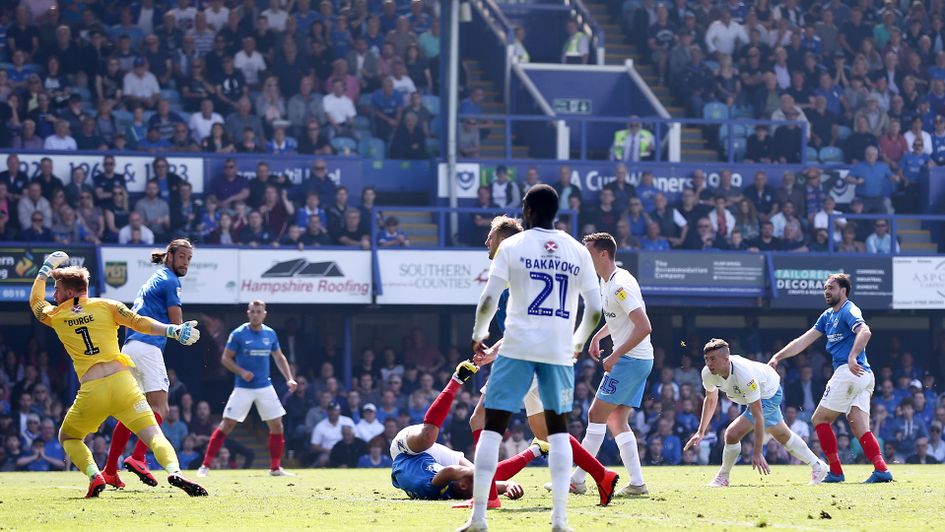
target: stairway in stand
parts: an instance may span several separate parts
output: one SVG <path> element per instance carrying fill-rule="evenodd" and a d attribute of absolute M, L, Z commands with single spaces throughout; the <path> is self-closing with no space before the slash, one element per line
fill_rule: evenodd
<path fill-rule="evenodd" d="M 635 68 L 673 118 L 685 118 L 685 110 L 674 103 L 669 87 L 659 83 L 658 76 L 653 66 L 644 62 L 642 53 L 633 45 L 626 42 L 626 36 L 619 19 L 615 18 L 607 2 L 599 1 L 584 1 L 596 21 L 605 32 L 605 64 L 610 65 L 623 65 L 627 59 L 632 59 Z M 709 146 L 699 127 L 683 127 L 681 137 L 681 158 L 682 162 L 719 161 L 718 152 Z"/>
<path fill-rule="evenodd" d="M 488 79 L 478 60 L 464 60 L 463 64 L 467 74 L 467 88 L 480 87 L 484 92 L 484 99 L 482 105 L 483 114 L 489 114 L 498 115 L 507 113 L 505 103 L 501 101 L 501 96 L 494 82 Z M 506 159 L 505 150 L 506 137 L 504 123 L 494 121 L 487 138 L 482 141 L 480 153 L 482 159 Z M 511 158 L 528 158 L 528 149 L 524 146 L 516 146 L 513 139 Z"/>

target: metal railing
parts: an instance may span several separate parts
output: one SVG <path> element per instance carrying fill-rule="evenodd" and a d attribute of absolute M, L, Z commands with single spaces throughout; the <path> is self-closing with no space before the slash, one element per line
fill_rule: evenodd
<path fill-rule="evenodd" d="M 585 31 L 589 30 L 591 43 L 596 52 L 595 56 L 596 64 L 601 65 L 605 64 L 606 51 L 605 46 L 605 34 L 603 28 L 600 26 L 582 0 L 565 0 L 565 5 L 573 5 L 573 10 L 578 16 L 578 22 L 583 21 L 586 27 Z"/>
<path fill-rule="evenodd" d="M 654 150 L 653 160 L 658 163 L 667 160 L 663 154 L 663 139 L 670 130 L 673 125 L 691 126 L 728 127 L 728 133 L 725 139 L 729 163 L 735 163 L 735 146 L 734 126 L 743 126 L 747 128 L 753 128 L 758 125 L 775 126 L 798 125 L 801 130 L 800 162 L 795 164 L 804 164 L 808 163 L 806 150 L 808 134 L 803 122 L 797 121 L 754 120 L 748 119 L 720 119 L 716 120 L 693 118 L 638 117 L 644 127 L 652 126 L 655 141 L 659 149 Z M 588 124 L 616 124 L 626 126 L 628 117 L 560 115 L 551 116 L 537 115 L 493 114 L 459 114 L 458 118 L 460 122 L 465 119 L 483 120 L 502 123 L 505 134 L 504 158 L 512 160 L 512 123 L 536 123 L 545 122 L 557 128 L 561 124 L 576 123 L 579 128 L 580 143 L 578 152 L 580 160 L 588 160 Z"/>

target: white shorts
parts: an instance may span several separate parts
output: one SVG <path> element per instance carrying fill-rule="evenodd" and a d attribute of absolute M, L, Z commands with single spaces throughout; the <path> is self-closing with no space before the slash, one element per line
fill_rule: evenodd
<path fill-rule="evenodd" d="M 224 409 L 223 417 L 243 423 L 254 403 L 262 420 L 266 421 L 282 417 L 286 414 L 273 386 L 269 385 L 261 388 L 251 388 L 235 387 L 228 400 Z"/>
<path fill-rule="evenodd" d="M 410 449 L 407 443 L 407 436 L 412 431 L 418 432 L 422 429 L 422 425 L 410 425 L 400 430 L 392 441 L 390 448 L 391 460 L 395 459 L 400 454 L 415 455 L 425 452 L 431 455 L 437 463 L 446 466 L 458 465 L 464 456 L 461 452 L 453 450 L 439 443 L 434 443 L 432 447 L 424 451 L 414 451 Z"/>
<path fill-rule="evenodd" d="M 525 410 L 527 417 L 543 413 L 545 409 L 539 395 L 537 377 L 534 377 L 531 386 L 523 400 Z M 488 383 L 481 388 L 480 393 L 485 394 Z"/>
<path fill-rule="evenodd" d="M 160 348 L 134 339 L 125 343 L 121 349 L 122 353 L 128 355 L 136 365 L 132 372 L 138 382 L 139 386 L 144 393 L 155 391 L 162 391 L 167 392 L 169 388 L 169 382 L 163 354 Z"/>
<path fill-rule="evenodd" d="M 827 409 L 845 414 L 849 413 L 852 407 L 857 407 L 868 415 L 870 414 L 870 400 L 874 391 L 875 377 L 872 372 L 866 371 L 859 377 L 855 376 L 849 369 L 848 364 L 838 367 L 827 384 L 820 405 Z"/>

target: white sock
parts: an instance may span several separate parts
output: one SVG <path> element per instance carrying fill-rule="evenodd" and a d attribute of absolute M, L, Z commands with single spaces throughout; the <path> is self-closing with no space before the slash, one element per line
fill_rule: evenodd
<path fill-rule="evenodd" d="M 607 427 L 605 423 L 589 423 L 584 437 L 581 443 L 582 447 L 586 449 L 592 456 L 596 456 L 602 444 L 606 434 Z M 584 482 L 587 474 L 584 470 L 577 468 L 570 479 L 576 484 L 580 484 Z M 565 443 L 570 447 L 570 441 Z"/>
<path fill-rule="evenodd" d="M 559 433 L 549 435 L 550 452 L 548 461 L 552 479 L 552 496 L 553 500 L 552 517 L 552 523 L 566 522 L 566 509 L 569 491 L 569 475 L 573 462 L 572 450 L 569 442 L 570 438 L 569 433 Z"/>
<path fill-rule="evenodd" d="M 741 452 L 741 443 L 740 442 L 733 444 L 725 444 L 722 454 L 722 465 L 719 473 L 726 476 L 729 474 Z"/>
<path fill-rule="evenodd" d="M 472 520 L 478 520 L 485 519 L 490 488 L 497 468 L 499 449 L 502 437 L 498 432 L 483 430 L 476 448 L 474 470 L 473 501 L 473 507 Z"/>
<path fill-rule="evenodd" d="M 791 432 L 791 435 L 789 439 L 784 445 L 787 451 L 795 458 L 808 465 L 814 465 L 818 460 L 816 456 L 809 448 L 803 440 L 795 433 Z"/>
<path fill-rule="evenodd" d="M 617 445 L 623 462 L 628 471 L 631 485 L 639 486 L 645 483 L 643 478 L 636 438 L 632 430 L 617 435 L 615 439 Z"/>

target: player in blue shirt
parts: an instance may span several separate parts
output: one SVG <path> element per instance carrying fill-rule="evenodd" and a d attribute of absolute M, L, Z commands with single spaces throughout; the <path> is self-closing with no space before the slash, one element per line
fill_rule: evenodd
<path fill-rule="evenodd" d="M 197 476 L 206 476 L 213 461 L 228 435 L 238 423 L 243 423 L 254 403 L 262 420 L 267 423 L 269 430 L 270 476 L 294 476 L 281 468 L 281 459 L 284 447 L 284 430 L 282 418 L 286 413 L 270 380 L 270 355 L 285 379 L 290 393 L 295 391 L 297 385 L 288 362 L 280 347 L 276 332 L 263 323 L 267 315 L 266 304 L 260 300 L 253 300 L 248 304 L 247 313 L 249 321 L 233 330 L 230 335 L 221 358 L 222 365 L 235 374 L 235 387 L 225 406 L 221 423 L 212 435 L 202 464 L 198 470 Z"/>
<path fill-rule="evenodd" d="M 132 308 L 133 312 L 152 318 L 161 322 L 179 325 L 183 323 L 181 303 L 181 278 L 186 275 L 194 252 L 192 243 L 185 239 L 177 239 L 170 242 L 164 251 L 151 253 L 151 262 L 161 266 L 138 291 Z M 163 355 L 167 338 L 147 335 L 129 330 L 121 352 L 131 357 L 135 365 L 132 371 L 152 410 L 159 425 L 167 414 L 169 381 Z M 130 438 L 132 432 L 119 422 L 114 430 L 105 467 L 102 474 L 107 484 L 120 488 L 125 487 L 117 472 L 118 461 Z M 142 482 L 152 487 L 158 484 L 149 470 L 145 458 L 148 447 L 139 439 L 132 454 L 124 460 L 124 468 L 136 474 Z"/>
<path fill-rule="evenodd" d="M 845 480 L 838 453 L 838 443 L 831 425 L 840 414 L 846 414 L 853 432 L 861 444 L 865 454 L 875 466 L 874 471 L 865 483 L 891 482 L 893 478 L 884 460 L 877 440 L 870 430 L 870 401 L 875 385 L 875 378 L 867 360 L 865 348 L 872 334 L 859 308 L 848 298 L 853 288 L 848 274 L 837 273 L 829 276 L 824 283 L 824 296 L 828 306 L 811 329 L 792 341 L 770 359 L 769 365 L 776 368 L 779 361 L 792 357 L 803 351 L 822 335 L 827 337 L 827 351 L 831 356 L 834 372 L 826 387 L 820 403 L 813 414 L 811 421 L 814 425 L 822 448 L 830 464 L 830 471 L 824 482 L 841 482 Z"/>

